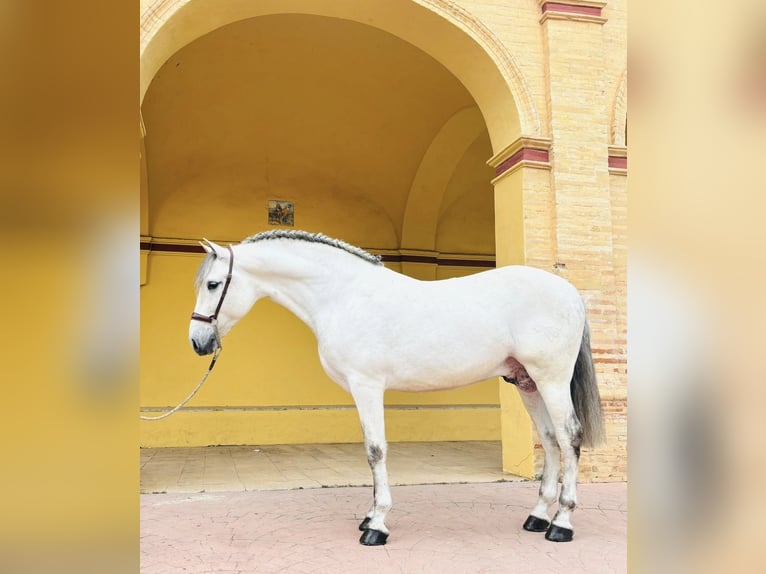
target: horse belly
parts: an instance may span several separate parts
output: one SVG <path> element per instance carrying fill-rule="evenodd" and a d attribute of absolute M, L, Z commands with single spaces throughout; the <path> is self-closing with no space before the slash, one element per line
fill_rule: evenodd
<path fill-rule="evenodd" d="M 386 378 L 386 389 L 391 390 L 421 392 L 445 390 L 462 387 L 494 377 L 500 376 L 503 372 L 502 360 L 487 360 L 479 362 L 466 360 L 458 365 L 450 365 L 446 359 L 443 363 L 427 362 L 419 362 L 415 360 L 404 364 L 400 364 L 399 368 L 392 370 Z"/>

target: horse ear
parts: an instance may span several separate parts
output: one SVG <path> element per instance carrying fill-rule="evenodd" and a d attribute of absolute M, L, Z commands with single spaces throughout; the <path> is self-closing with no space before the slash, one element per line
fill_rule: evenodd
<path fill-rule="evenodd" d="M 199 242 L 200 244 L 207 253 L 212 254 L 217 257 L 222 255 L 225 251 L 224 248 L 205 238 Z"/>

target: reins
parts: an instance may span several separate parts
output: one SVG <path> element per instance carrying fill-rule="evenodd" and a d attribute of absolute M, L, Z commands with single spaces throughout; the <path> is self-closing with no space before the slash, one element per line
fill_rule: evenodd
<path fill-rule="evenodd" d="M 217 327 L 217 319 L 224 299 L 228 291 L 232 276 L 234 255 L 231 246 L 227 246 L 230 256 L 228 270 L 221 296 L 214 312 L 212 315 L 204 315 L 193 312 L 191 316 L 191 320 L 198 320 L 203 322 L 210 323 L 213 329 L 217 345 L 210 364 L 206 372 L 192 392 L 179 404 L 169 411 L 157 416 L 150 416 L 140 415 L 140 420 L 155 421 L 163 419 L 175 413 L 193 398 L 207 379 L 215 365 L 218 357 L 222 349 L 222 346 Z"/>
<path fill-rule="evenodd" d="M 219 345 L 216 349 L 208 369 L 192 392 L 180 403 L 174 408 L 167 412 L 157 416 L 150 416 L 140 415 L 140 420 L 155 421 L 160 420 L 165 418 L 176 412 L 195 396 L 206 380 L 214 367 L 222 347 Z"/>

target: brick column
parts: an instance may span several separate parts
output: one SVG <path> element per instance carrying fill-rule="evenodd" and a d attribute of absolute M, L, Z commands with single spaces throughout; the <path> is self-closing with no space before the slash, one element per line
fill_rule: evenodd
<path fill-rule="evenodd" d="M 548 88 L 548 112 L 551 141 L 551 183 L 555 206 L 554 268 L 580 290 L 586 302 L 591 329 L 591 340 L 602 397 L 608 400 L 616 389 L 624 386 L 624 335 L 620 330 L 619 311 L 622 307 L 615 270 L 613 199 L 610 184 L 609 132 L 610 116 L 607 106 L 602 9 L 605 2 L 569 0 L 565 2 L 540 2 Z M 591 466 L 588 460 L 594 453 L 586 452 L 580 466 L 587 471 Z M 622 158 L 611 159 L 613 169 L 622 167 Z M 607 433 L 611 435 L 615 432 L 607 419 Z M 609 416 L 608 403 L 604 413 Z"/>
<path fill-rule="evenodd" d="M 601 8 L 605 3 L 571 0 L 566 3 L 541 2 L 541 24 L 545 43 L 550 127 L 552 139 L 552 182 L 555 196 L 556 234 L 556 262 L 563 273 L 581 289 L 599 290 L 612 281 L 609 275 L 612 265 L 611 212 L 608 163 L 608 117 L 606 102 Z"/>

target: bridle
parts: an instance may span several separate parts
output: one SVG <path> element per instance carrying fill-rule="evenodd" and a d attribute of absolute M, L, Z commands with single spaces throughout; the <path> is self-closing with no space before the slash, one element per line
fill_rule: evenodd
<path fill-rule="evenodd" d="M 227 275 L 225 280 L 223 289 L 217 305 L 213 314 L 209 315 L 204 315 L 194 312 L 191 315 L 191 319 L 209 323 L 213 326 L 219 349 L 221 346 L 217 328 L 217 318 L 229 288 L 232 277 L 233 263 L 234 255 L 231 246 L 227 246 L 230 256 Z"/>

